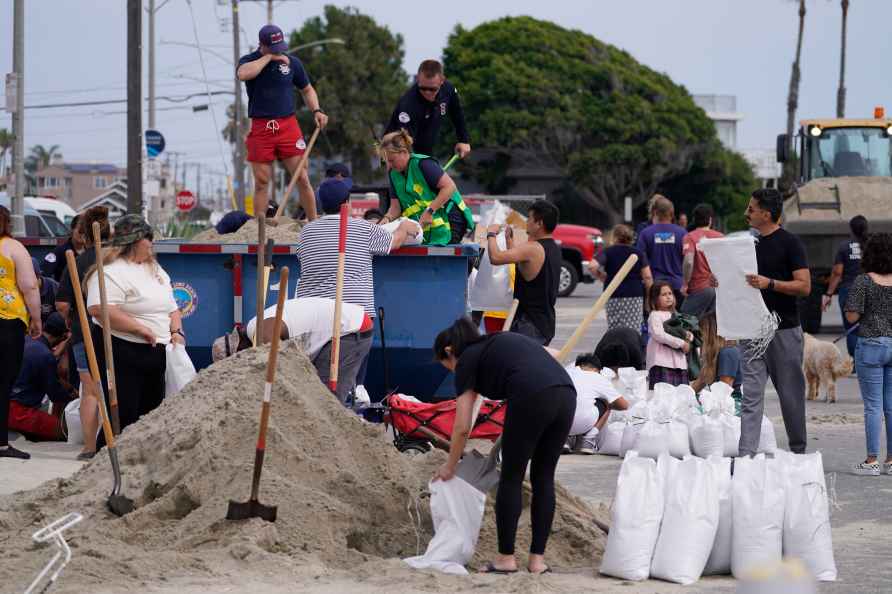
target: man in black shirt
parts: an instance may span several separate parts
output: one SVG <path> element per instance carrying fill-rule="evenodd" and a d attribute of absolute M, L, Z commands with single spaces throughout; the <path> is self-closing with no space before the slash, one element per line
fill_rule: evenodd
<path fill-rule="evenodd" d="M 759 233 L 756 246 L 758 274 L 747 275 L 747 284 L 760 290 L 767 308 L 779 318 L 778 328 L 764 353 L 758 357 L 744 356 L 741 413 L 741 436 L 739 444 L 739 455 L 755 455 L 760 437 L 765 385 L 769 376 L 778 394 L 790 449 L 795 453 L 804 453 L 806 447 L 805 382 L 802 370 L 803 354 L 803 338 L 797 306 L 797 298 L 809 295 L 811 287 L 810 278 L 804 247 L 799 238 L 780 227 L 778 223 L 782 212 L 783 198 L 777 189 L 759 189 L 753 193 L 745 214 L 748 224 Z M 748 347 L 744 341 L 744 354 Z"/>
<path fill-rule="evenodd" d="M 442 119 L 448 115 L 454 127 L 458 141 L 454 148 L 462 159 L 471 151 L 463 112 L 458 92 L 452 84 L 446 80 L 440 63 L 434 60 L 425 60 L 420 64 L 415 83 L 399 100 L 387 125 L 386 134 L 405 128 L 413 138 L 414 153 L 433 156 L 434 145 L 437 142 Z"/>
<path fill-rule="evenodd" d="M 519 302 L 516 315 L 510 330 L 527 336 L 546 346 L 550 343 L 555 334 L 556 322 L 555 306 L 560 278 L 562 256 L 560 248 L 551 236 L 558 223 L 559 211 L 555 205 L 544 200 L 537 200 L 529 207 L 527 223 L 528 242 L 515 246 L 511 227 L 506 225 L 507 250 L 500 250 L 497 240 L 501 225 L 490 225 L 487 234 L 487 248 L 490 260 L 494 266 L 513 263 L 517 265 L 517 273 L 515 277 L 514 296 Z"/>

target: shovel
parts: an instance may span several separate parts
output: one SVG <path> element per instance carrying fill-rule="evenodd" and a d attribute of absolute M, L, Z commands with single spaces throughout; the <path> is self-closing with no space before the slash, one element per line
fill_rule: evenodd
<path fill-rule="evenodd" d="M 103 253 L 101 242 L 101 227 L 99 222 L 94 222 L 92 228 L 96 258 L 96 271 L 98 278 L 101 312 L 103 341 L 105 353 L 110 415 L 112 429 L 115 435 L 120 435 L 120 428 L 114 363 L 110 322 L 108 310 L 104 272 Z"/>
<path fill-rule="evenodd" d="M 107 412 L 94 348 L 90 331 L 74 254 L 71 250 L 66 250 L 66 256 L 67 266 L 71 280 L 83 336 L 90 371 L 91 379 L 97 387 L 97 391 L 100 395 L 99 399 L 99 408 L 106 445 L 113 472 L 114 480 L 113 489 L 107 500 L 107 505 L 110 511 L 118 516 L 122 516 L 134 510 L 134 502 L 121 493 L 121 474 L 116 447 L 115 436 L 112 430 Z"/>
<path fill-rule="evenodd" d="M 259 431 L 255 454 L 255 458 L 250 499 L 246 502 L 229 501 L 226 519 L 231 520 L 241 520 L 258 517 L 269 522 L 275 522 L 277 515 L 277 506 L 268 506 L 259 502 L 258 498 L 260 481 L 265 454 L 265 444 L 270 412 L 270 405 L 272 388 L 275 376 L 284 305 L 287 291 L 279 290 L 278 297 L 275 324 L 268 357 Z M 288 267 L 283 267 L 280 274 L 280 284 L 287 287 Z"/>
<path fill-rule="evenodd" d="M 349 215 L 349 205 L 345 203 L 340 206 L 340 220 L 338 250 L 338 263 L 336 281 L 336 294 L 332 333 L 332 340 L 330 364 L 329 387 L 332 392 L 336 394 L 337 390 L 341 327 L 341 319 L 345 262 L 345 254 L 347 234 L 347 226 Z"/>
<path fill-rule="evenodd" d="M 275 217 L 276 223 L 280 219 L 285 211 L 290 195 L 297 180 L 306 166 L 310 154 L 316 142 L 318 135 L 321 130 L 318 126 L 314 131 L 303 155 L 297 166 L 285 191 L 282 197 L 282 201 L 279 206 L 276 212 Z M 320 213 L 316 213 L 318 217 Z"/>
<path fill-rule="evenodd" d="M 259 295 L 263 295 L 259 299 L 257 309 L 258 320 L 255 324 L 255 330 L 253 338 L 253 345 L 263 344 L 264 340 L 262 332 L 262 321 L 264 317 L 266 306 L 265 306 L 269 288 L 269 278 L 272 267 L 272 257 L 275 244 L 273 239 L 267 239 L 263 255 L 262 278 L 258 287 Z M 261 258 L 258 256 L 258 267 L 261 263 Z"/>

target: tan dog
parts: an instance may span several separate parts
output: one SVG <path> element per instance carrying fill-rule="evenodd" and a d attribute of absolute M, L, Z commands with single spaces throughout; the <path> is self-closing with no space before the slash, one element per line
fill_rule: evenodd
<path fill-rule="evenodd" d="M 817 339 L 808 333 L 804 333 L 803 371 L 807 382 L 807 400 L 816 400 L 822 383 L 827 393 L 827 402 L 836 402 L 836 382 L 838 378 L 847 376 L 852 372 L 854 364 L 852 357 L 843 356 L 833 343 L 822 341 Z"/>

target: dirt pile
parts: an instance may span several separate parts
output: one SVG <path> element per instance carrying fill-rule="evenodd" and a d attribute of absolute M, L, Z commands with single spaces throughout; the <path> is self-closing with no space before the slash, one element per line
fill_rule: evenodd
<path fill-rule="evenodd" d="M 267 349 L 245 351 L 202 371 L 184 391 L 123 432 L 118 446 L 124 474 L 124 493 L 136 501 L 137 510 L 122 518 L 113 517 L 104 507 L 113 476 L 104 452 L 72 477 L 48 482 L 37 489 L 0 498 L 0 582 L 21 590 L 52 554 L 47 547 L 34 545 L 29 536 L 38 528 L 70 511 L 81 512 L 86 520 L 67 533 L 74 557 L 57 589 L 61 592 L 83 592 L 101 586 L 115 592 L 161 583 L 179 577 L 214 578 L 263 567 L 276 573 L 308 572 L 316 576 L 355 569 L 376 559 L 411 556 L 423 551 L 432 534 L 427 491 L 428 480 L 445 457 L 439 452 L 413 458 L 399 453 L 385 437 L 381 426 L 367 424 L 341 407 L 320 383 L 312 366 L 293 341 L 288 341 L 280 354 L 260 497 L 262 503 L 278 506 L 278 520 L 271 524 L 258 519 L 242 522 L 225 521 L 228 500 L 248 500 Z M 586 504 L 561 489 L 548 558 L 555 566 L 587 567 L 603 548 L 603 534 L 594 527 L 592 512 Z M 481 563 L 497 550 L 491 496 L 475 561 Z M 528 510 L 520 520 L 518 552 L 529 545 Z"/>
<path fill-rule="evenodd" d="M 208 229 L 194 236 L 190 241 L 206 243 L 225 243 L 229 244 L 252 243 L 256 244 L 258 237 L 258 224 L 256 219 L 249 219 L 237 232 L 221 235 L 213 228 Z M 274 240 L 277 245 L 298 244 L 299 234 L 304 224 L 288 218 L 283 218 L 277 227 L 267 223 L 265 228 L 266 238 Z"/>

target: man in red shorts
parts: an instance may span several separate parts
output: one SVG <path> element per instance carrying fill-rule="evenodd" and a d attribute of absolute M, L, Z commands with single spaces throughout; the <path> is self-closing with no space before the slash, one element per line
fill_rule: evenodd
<path fill-rule="evenodd" d="M 299 89 L 308 108 L 313 111 L 316 124 L 320 129 L 325 127 L 329 117 L 320 109 L 318 98 L 302 64 L 296 57 L 287 54 L 288 45 L 280 28 L 272 24 L 262 27 L 259 33 L 259 49 L 240 58 L 237 73 L 239 80 L 244 81 L 248 96 L 248 110 L 251 121 L 251 129 L 246 141 L 247 159 L 251 164 L 255 181 L 254 202 L 255 212 L 265 212 L 267 204 L 268 188 L 272 170 L 271 163 L 277 159 L 283 163 L 290 175 L 294 172 L 307 145 L 294 114 L 295 108 L 292 86 Z M 297 182 L 301 203 L 310 221 L 317 217 L 315 195 L 305 168 Z"/>

